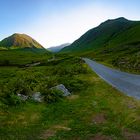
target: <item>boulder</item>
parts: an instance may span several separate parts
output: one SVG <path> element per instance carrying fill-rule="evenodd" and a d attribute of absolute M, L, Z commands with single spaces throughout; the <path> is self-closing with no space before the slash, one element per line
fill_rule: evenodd
<path fill-rule="evenodd" d="M 62 93 L 63 91 L 63 96 L 67 96 L 71 95 L 71 94 L 66 87 L 62 84 L 61 84 L 59 85 L 58 85 L 54 87 L 50 88 L 52 89 L 56 89 L 61 91 Z"/>
<path fill-rule="evenodd" d="M 32 99 L 37 102 L 42 102 L 42 97 L 40 92 L 37 92 L 32 95 Z"/>
<path fill-rule="evenodd" d="M 22 94 L 17 94 L 18 98 L 19 96 L 21 100 L 26 101 L 29 97 Z"/>

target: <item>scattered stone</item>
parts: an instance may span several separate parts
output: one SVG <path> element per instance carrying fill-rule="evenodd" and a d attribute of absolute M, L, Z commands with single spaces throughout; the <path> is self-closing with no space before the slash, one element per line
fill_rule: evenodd
<path fill-rule="evenodd" d="M 37 92 L 32 95 L 32 99 L 37 102 L 42 102 L 42 97 L 40 92 Z"/>
<path fill-rule="evenodd" d="M 61 84 L 56 86 L 51 88 L 51 89 L 55 89 L 59 90 L 63 92 L 63 96 L 68 96 L 72 94 L 67 90 L 69 89 L 65 89 L 67 88 L 62 84 Z"/>
<path fill-rule="evenodd" d="M 17 94 L 18 98 L 19 96 L 21 100 L 26 101 L 29 97 L 22 94 Z"/>

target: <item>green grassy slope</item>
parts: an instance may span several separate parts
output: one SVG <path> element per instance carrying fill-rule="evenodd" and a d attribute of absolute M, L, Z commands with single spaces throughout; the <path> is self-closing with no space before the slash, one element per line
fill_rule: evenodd
<path fill-rule="evenodd" d="M 138 22 L 132 26 L 128 29 L 124 31 L 123 31 L 111 40 L 109 41 L 108 46 L 112 47 L 124 45 L 130 43 L 132 43 L 140 41 L 140 22 Z"/>
<path fill-rule="evenodd" d="M 91 51 L 83 53 L 82 55 L 86 57 L 89 57 L 101 62 L 105 62 L 106 64 L 110 64 L 115 67 L 125 71 L 132 72 L 140 73 L 140 24 L 136 24 L 136 25 L 123 32 L 108 42 L 107 46 L 105 47 L 103 47 L 95 51 Z"/>
<path fill-rule="evenodd" d="M 95 60 L 105 64 L 106 65 L 112 66 L 118 69 L 119 68 L 120 70 L 129 72 L 138 73 L 140 74 L 140 42 L 133 42 L 135 43 L 130 43 L 120 46 L 116 47 L 108 48 L 101 49 L 95 52 L 91 51 L 83 53 L 82 56 L 84 57 L 88 57 Z"/>
<path fill-rule="evenodd" d="M 61 52 L 74 54 L 92 58 L 98 61 L 104 62 L 108 64 L 110 64 L 116 67 L 116 68 L 120 68 L 123 70 L 135 72 L 140 73 L 140 22 L 138 21 L 130 21 L 123 18 L 119 18 L 114 20 L 109 20 L 103 23 L 97 27 L 95 28 L 90 30 L 80 38 L 74 42 L 71 46 L 64 48 Z"/>
<path fill-rule="evenodd" d="M 136 31 L 133 38 L 135 38 L 135 35 L 138 38 L 139 33 L 136 28 L 132 28 L 140 24 L 139 22 L 130 21 L 124 18 L 117 18 L 119 19 L 112 20 L 108 20 L 101 24 L 97 27 L 90 30 L 73 43 L 68 47 L 64 47 L 66 48 L 62 49 L 62 52 L 81 52 L 85 51 L 98 49 L 102 47 L 108 46 L 108 43 L 113 40 L 119 36 L 126 33 L 123 32 L 126 32 L 131 29 L 132 31 L 130 32 L 134 32 Z M 120 42 L 121 44 L 125 41 L 123 40 L 127 40 L 131 41 L 131 40 L 130 36 L 128 36 L 123 39 L 119 40 L 119 42 L 115 42 L 117 43 L 114 45 L 118 45 Z"/>
<path fill-rule="evenodd" d="M 28 68 L 23 69 L 15 67 L 2 67 L 0 70 L 0 86 L 2 87 L 0 90 L 0 140 L 47 140 L 87 140 L 96 139 L 100 140 L 104 139 L 119 140 L 127 140 L 140 137 L 140 101 L 131 98 L 124 95 L 111 86 L 106 83 L 95 74 L 83 61 L 76 57 L 70 57 L 66 56 L 57 56 L 55 62 L 51 62 L 50 65 L 46 64 L 46 65 Z M 9 105 L 5 105 L 6 101 L 3 98 L 3 94 L 8 91 L 17 90 L 24 88 L 29 88 L 35 92 L 42 88 L 46 89 L 56 85 L 62 83 L 71 91 L 72 95 L 63 99 L 58 102 L 50 104 L 44 103 L 37 103 L 29 100 L 25 103 L 17 104 L 17 106 Z"/>
<path fill-rule="evenodd" d="M 31 63 L 42 61 L 45 61 L 47 57 L 48 59 L 52 54 L 47 51 L 48 50 L 42 49 L 44 50 L 40 49 L 15 49 L 13 50 L 0 50 L 0 66 L 21 66 L 26 64 Z"/>
<path fill-rule="evenodd" d="M 44 49 L 43 46 L 42 46 L 36 41 L 29 36 L 24 34 L 16 34 L 18 33 L 14 34 L 4 39 L 0 42 L 0 46 L 3 47 L 10 49 L 27 48 L 33 48 Z"/>

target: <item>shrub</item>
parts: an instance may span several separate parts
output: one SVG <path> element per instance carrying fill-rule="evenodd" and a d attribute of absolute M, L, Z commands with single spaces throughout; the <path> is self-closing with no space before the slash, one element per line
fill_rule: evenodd
<path fill-rule="evenodd" d="M 9 82 L 4 88 L 5 91 L 3 91 L 9 94 L 12 93 L 17 94 L 30 95 L 31 91 L 31 88 L 29 84 L 23 80 L 21 79 L 16 78 L 14 79 L 13 79 L 10 81 Z"/>
<path fill-rule="evenodd" d="M 88 85 L 87 81 L 84 81 L 77 78 L 73 76 L 74 77 L 64 76 L 63 77 L 59 79 L 59 82 L 64 84 L 70 91 L 71 92 L 80 91 L 87 88 L 88 86 Z"/>
<path fill-rule="evenodd" d="M 3 109 L 7 109 L 8 106 L 6 105 L 4 101 L 5 101 L 4 98 L 0 97 L 0 110 Z"/>
<path fill-rule="evenodd" d="M 4 66 L 6 66 L 10 65 L 10 61 L 8 60 L 4 60 L 3 63 Z"/>
<path fill-rule="evenodd" d="M 65 61 L 60 64 L 53 67 L 52 66 L 52 70 L 50 70 L 50 73 L 53 75 L 57 75 L 62 76 L 67 75 L 71 76 L 81 74 L 85 74 L 89 72 L 86 65 L 85 66 L 84 61 L 79 58 L 71 58 L 73 59 L 69 59 Z"/>
<path fill-rule="evenodd" d="M 54 103 L 61 100 L 63 97 L 63 92 L 59 91 L 61 90 L 53 89 L 48 89 L 50 90 L 45 90 L 43 93 L 44 97 L 44 101 L 48 103 Z"/>
<path fill-rule="evenodd" d="M 10 106 L 15 106 L 21 104 L 22 102 L 21 98 L 16 95 L 17 94 L 12 93 L 8 92 L 10 93 L 6 93 L 2 100 L 3 103 Z"/>

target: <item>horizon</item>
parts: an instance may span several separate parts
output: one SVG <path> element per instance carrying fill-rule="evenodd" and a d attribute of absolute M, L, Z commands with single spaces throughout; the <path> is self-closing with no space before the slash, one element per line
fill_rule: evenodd
<path fill-rule="evenodd" d="M 109 19 L 115 19 L 121 17 L 123 17 L 129 20 L 134 20 L 138 21 L 140 19 L 139 10 L 140 1 L 136 0 L 132 1 L 123 0 L 119 0 L 114 2 L 111 0 L 105 0 L 102 3 L 101 0 L 75 0 L 77 1 L 71 0 L 70 2 L 62 0 L 57 0 L 48 1 L 42 0 L 41 2 L 38 0 L 28 0 L 30 1 L 24 0 L 25 1 L 13 0 L 12 2 L 9 0 L 4 0 L 0 7 L 1 11 L 0 13 L 1 23 L 0 21 L 1 33 L 0 40 L 1 40 L 15 33 L 26 34 L 30 36 L 36 40 L 42 45 L 46 48 L 58 46 L 67 43 L 71 43 L 77 39 L 86 32 L 90 29 L 95 27 L 105 21 Z M 10 10 L 10 15 L 9 13 Z"/>

